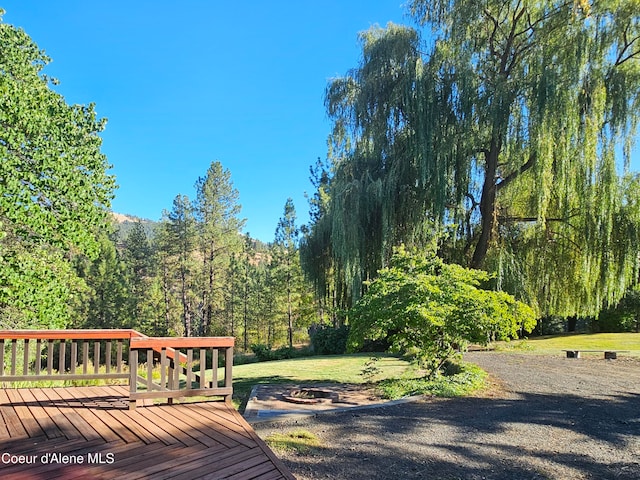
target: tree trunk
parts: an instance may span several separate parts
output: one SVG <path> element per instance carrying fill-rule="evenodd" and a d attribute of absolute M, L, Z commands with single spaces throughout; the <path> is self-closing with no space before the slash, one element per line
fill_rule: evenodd
<path fill-rule="evenodd" d="M 182 292 L 183 315 L 184 327 L 184 333 L 186 337 L 192 336 L 191 327 L 191 314 L 188 299 L 187 285 L 186 272 L 182 267 L 180 273 L 181 274 Z"/>
<path fill-rule="evenodd" d="M 213 263 L 214 261 L 214 245 L 211 246 L 208 263 L 208 290 L 206 293 L 206 305 L 204 318 L 203 335 L 206 336 L 209 334 L 211 325 L 213 318 L 213 306 L 212 306 L 215 281 L 215 275 Z"/>
<path fill-rule="evenodd" d="M 291 288 L 291 275 L 290 270 L 287 275 L 287 293 L 288 315 L 288 333 L 289 347 L 293 349 L 293 320 L 292 311 Z"/>
<path fill-rule="evenodd" d="M 481 223 L 481 231 L 479 239 L 476 245 L 470 267 L 477 269 L 482 269 L 491 240 L 492 241 L 497 222 L 496 215 L 496 178 L 499 154 L 501 147 L 501 142 L 494 137 L 491 142 L 491 147 L 485 154 L 485 175 L 480 203 Z"/>
<path fill-rule="evenodd" d="M 243 314 L 244 328 L 244 350 L 248 352 L 248 314 L 249 292 L 248 269 L 248 260 L 245 266 L 245 278 L 243 306 L 244 308 Z"/>

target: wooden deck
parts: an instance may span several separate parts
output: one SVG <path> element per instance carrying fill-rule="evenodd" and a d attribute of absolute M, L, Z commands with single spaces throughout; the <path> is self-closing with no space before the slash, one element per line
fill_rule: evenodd
<path fill-rule="evenodd" d="M 82 479 L 205 479 L 269 480 L 294 478 L 236 410 L 225 402 L 188 403 L 169 405 L 148 405 L 129 411 L 127 386 L 108 387 L 39 388 L 23 389 L 0 389 L 0 478 L 25 480 Z"/>

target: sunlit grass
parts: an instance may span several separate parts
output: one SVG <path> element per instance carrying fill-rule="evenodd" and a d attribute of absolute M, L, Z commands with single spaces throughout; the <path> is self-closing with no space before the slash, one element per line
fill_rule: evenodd
<path fill-rule="evenodd" d="M 282 433 L 273 433 L 265 438 L 265 442 L 274 450 L 279 451 L 294 452 L 304 454 L 314 449 L 320 448 L 322 445 L 317 436 L 308 431 L 299 429 L 284 434 Z"/>
<path fill-rule="evenodd" d="M 598 334 L 569 334 L 539 337 L 508 342 L 498 342 L 491 346 L 498 351 L 538 354 L 545 355 L 564 355 L 563 350 L 628 350 L 627 355 L 640 357 L 640 333 L 600 333 Z M 593 353 L 593 355 L 603 355 L 600 353 Z"/>

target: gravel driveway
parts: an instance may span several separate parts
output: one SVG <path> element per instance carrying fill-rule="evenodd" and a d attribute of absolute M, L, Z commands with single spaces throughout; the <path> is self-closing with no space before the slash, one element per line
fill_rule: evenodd
<path fill-rule="evenodd" d="M 255 425 L 256 432 L 263 438 L 273 432 L 285 432 L 301 428 L 314 433 L 322 440 L 324 447 L 308 454 L 280 454 L 281 458 L 299 480 L 314 479 L 506 479 L 640 479 L 640 360 L 625 358 L 609 361 L 598 358 L 569 359 L 557 357 L 484 352 L 466 354 L 465 359 L 478 364 L 491 374 L 495 387 L 475 397 L 458 399 L 426 398 L 417 402 L 356 412 L 323 415 L 303 420 Z"/>

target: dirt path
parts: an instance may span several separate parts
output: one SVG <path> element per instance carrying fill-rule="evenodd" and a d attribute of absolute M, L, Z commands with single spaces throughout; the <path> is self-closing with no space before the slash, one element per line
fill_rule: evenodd
<path fill-rule="evenodd" d="M 466 359 L 478 364 L 490 373 L 500 387 L 477 397 L 460 399 L 427 399 L 413 403 L 358 412 L 324 415 L 296 422 L 256 425 L 256 430 L 264 438 L 272 432 L 303 428 L 316 434 L 324 442 L 325 447 L 306 455 L 286 454 L 280 455 L 298 479 L 448 479 L 640 479 L 640 361 L 622 358 L 614 361 L 479 352 L 467 354 Z"/>

